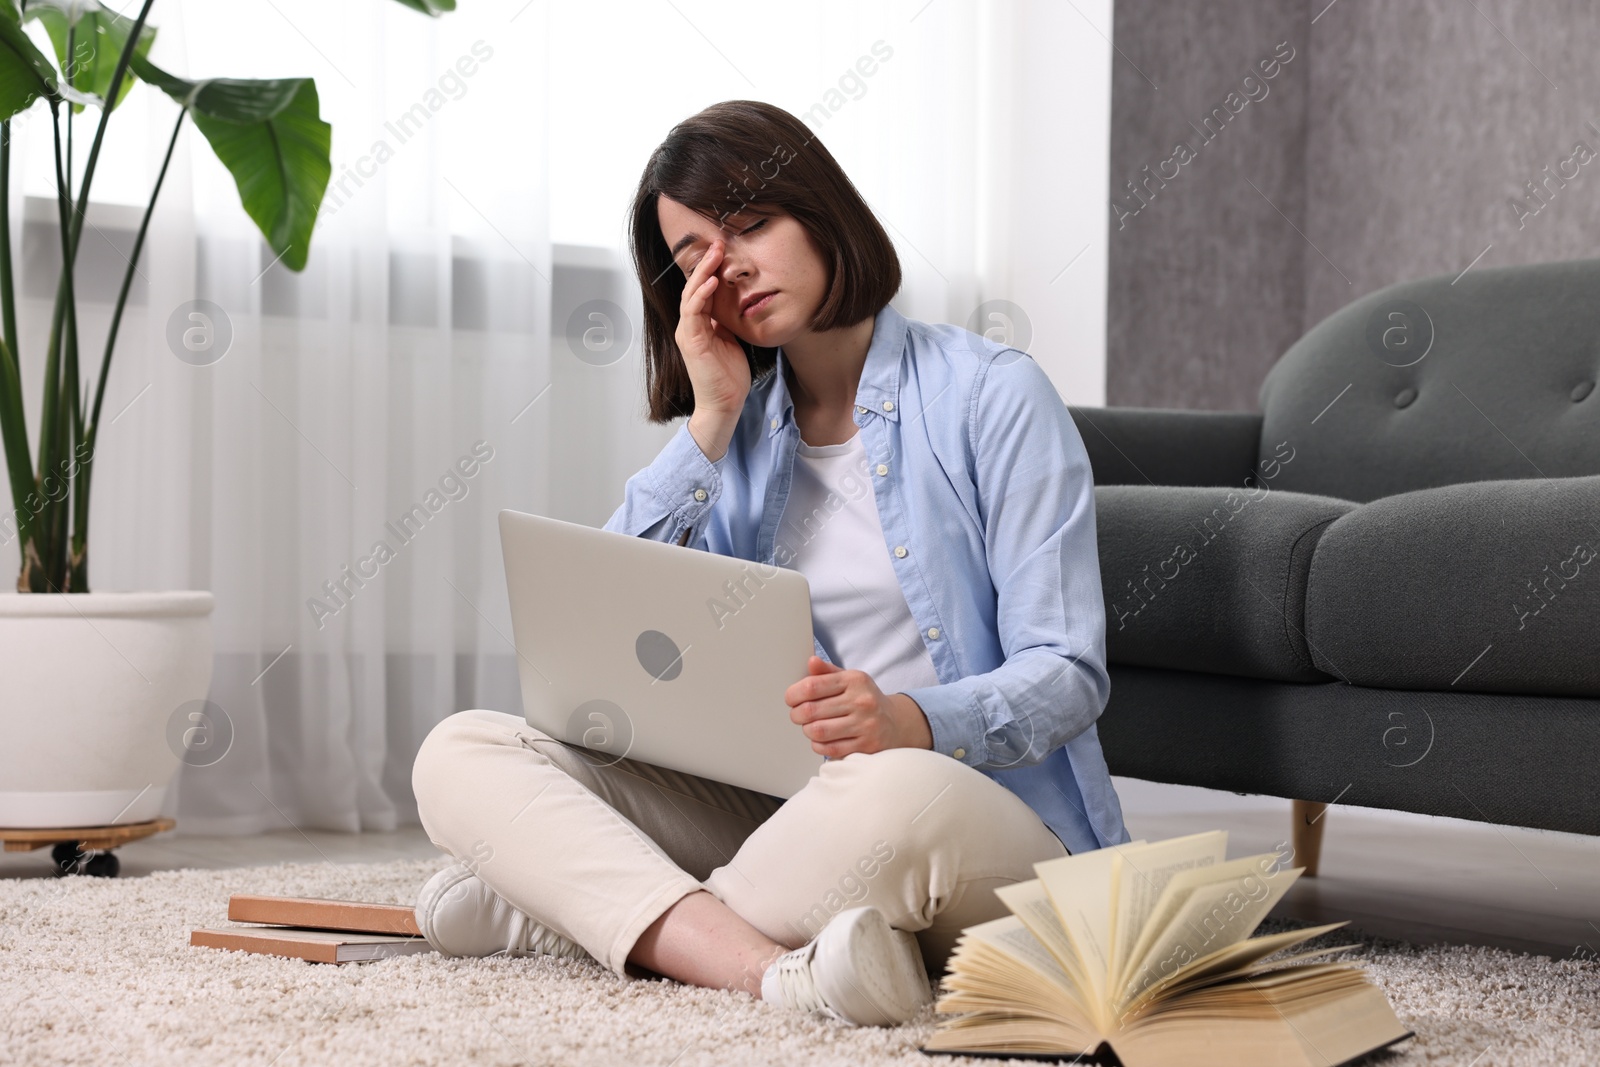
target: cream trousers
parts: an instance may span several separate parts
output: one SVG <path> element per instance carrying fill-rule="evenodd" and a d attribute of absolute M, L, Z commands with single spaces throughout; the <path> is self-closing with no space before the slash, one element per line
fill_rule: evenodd
<path fill-rule="evenodd" d="M 1066 855 L 1066 849 L 1032 809 L 1007 789 L 973 769 L 932 750 L 896 749 L 827 761 L 807 785 L 788 800 L 560 742 L 511 714 L 473 709 L 452 715 L 429 732 L 414 763 L 413 784 L 421 822 L 435 846 L 475 868 L 476 876 L 510 904 L 575 942 L 620 975 L 639 936 L 681 897 L 705 889 L 768 937 L 790 948 L 803 946 L 840 910 L 867 904 L 881 910 L 892 926 L 916 933 L 926 964 L 938 976 L 962 928 L 1009 914 L 993 888 L 1034 877 L 1033 863 Z"/>

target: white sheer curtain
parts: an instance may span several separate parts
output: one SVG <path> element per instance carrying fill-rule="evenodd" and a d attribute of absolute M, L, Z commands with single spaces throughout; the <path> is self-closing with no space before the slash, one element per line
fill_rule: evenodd
<path fill-rule="evenodd" d="M 1040 337 L 1062 307 L 1104 305 L 1105 195 L 1063 199 L 1018 221 L 1006 203 L 1042 145 L 1017 133 L 1017 101 L 1042 75 L 1015 62 L 1034 18 L 1093 57 L 1082 93 L 1063 103 L 1084 147 L 1048 187 L 1105 181 L 1097 109 L 1108 106 L 1108 34 L 1109 0 L 1060 17 L 1049 4 L 949 0 L 768 6 L 687 0 L 557 5 L 548 0 L 462 0 L 459 11 L 433 21 L 386 0 L 157 0 L 155 62 L 185 77 L 315 75 L 324 119 L 334 126 L 334 176 L 305 273 L 278 266 L 238 204 L 232 181 L 191 127 L 183 134 L 162 196 L 109 386 L 94 489 L 91 572 L 99 589 L 209 588 L 216 594 L 213 700 L 233 725 L 233 747 L 215 766 L 185 766 L 168 804 L 188 832 L 245 832 L 284 827 L 379 830 L 415 821 L 408 776 L 417 744 L 435 722 L 465 706 L 520 710 L 496 525 L 502 507 L 600 525 L 619 502 L 624 480 L 651 458 L 674 429 L 643 422 L 638 287 L 627 270 L 624 211 L 649 151 L 677 121 L 722 98 L 759 97 L 806 116 L 896 238 L 906 279 L 896 306 L 914 318 L 965 323 L 982 300 L 1012 298 L 1077 252 L 1082 230 L 1099 250 L 1028 308 Z M 133 204 L 153 177 L 176 107 L 140 86 L 116 116 L 101 179 L 104 197 Z M 580 359 L 566 341 L 567 317 L 593 298 L 619 304 L 633 345 L 612 362 Z M 175 355 L 168 331 L 199 300 L 216 305 L 231 340 L 225 356 L 203 366 Z M 1059 336 L 1087 370 L 1069 400 L 1098 402 L 1104 324 L 1073 318 Z M 32 287 L 24 304 L 26 351 L 40 351 L 49 285 Z M 128 209 L 107 205 L 90 214 L 109 244 L 127 245 Z M 30 194 L 44 193 L 39 129 L 19 148 Z M 101 336 L 107 286 L 87 283 L 86 335 Z"/>

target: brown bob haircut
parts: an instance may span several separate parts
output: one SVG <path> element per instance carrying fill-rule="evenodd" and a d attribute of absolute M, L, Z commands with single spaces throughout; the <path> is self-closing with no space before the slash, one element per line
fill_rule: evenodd
<path fill-rule="evenodd" d="M 694 412 L 693 388 L 675 338 L 686 273 L 673 259 L 660 227 L 656 202 L 662 194 L 726 226 L 729 215 L 791 215 L 805 227 L 829 266 L 828 291 L 809 327 L 817 332 L 845 327 L 877 314 L 900 289 L 900 262 L 888 235 L 840 166 L 809 128 L 786 110 L 757 100 L 732 100 L 714 104 L 674 126 L 646 163 L 629 214 L 632 255 L 642 291 L 644 315 L 642 336 L 649 422 L 662 423 Z M 750 361 L 752 383 L 776 365 L 776 349 L 756 346 L 739 338 Z"/>

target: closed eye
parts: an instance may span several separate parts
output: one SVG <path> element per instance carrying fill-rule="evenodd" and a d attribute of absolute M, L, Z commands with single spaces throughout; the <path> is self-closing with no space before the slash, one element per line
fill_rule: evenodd
<path fill-rule="evenodd" d="M 751 233 L 765 226 L 769 220 L 766 218 L 762 218 L 740 232 L 740 236 Z M 689 265 L 685 270 L 685 274 L 692 274 L 694 270 L 698 265 L 700 258 L 697 256 Z"/>

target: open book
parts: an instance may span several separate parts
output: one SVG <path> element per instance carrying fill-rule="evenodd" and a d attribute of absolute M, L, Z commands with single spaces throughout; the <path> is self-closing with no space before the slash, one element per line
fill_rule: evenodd
<path fill-rule="evenodd" d="M 1260 937 L 1250 936 L 1303 869 L 1284 869 L 1276 853 L 1225 861 L 1226 832 L 1215 831 L 1153 843 L 1138 841 L 1035 864 L 1038 878 L 995 891 L 1014 915 L 966 928 L 950 959 L 936 1008 L 944 1017 L 923 1051 L 1107 1059 L 1110 1052 L 1126 1067 L 1340 1064 L 1411 1035 L 1379 989 L 1357 964 L 1320 959 L 1353 944 L 1302 952 L 1269 964 L 1265 958 L 1344 925 L 1339 923 Z"/>

